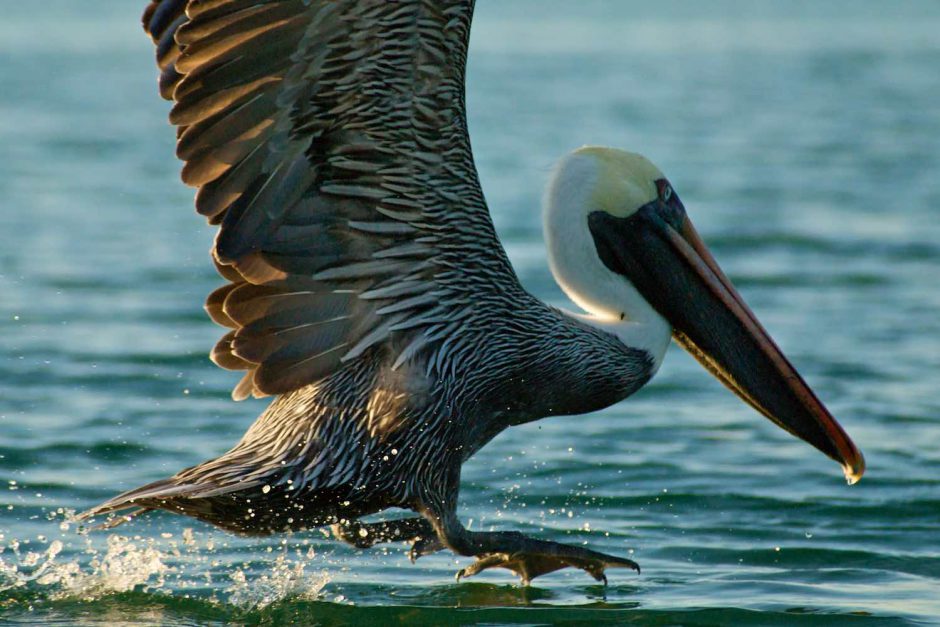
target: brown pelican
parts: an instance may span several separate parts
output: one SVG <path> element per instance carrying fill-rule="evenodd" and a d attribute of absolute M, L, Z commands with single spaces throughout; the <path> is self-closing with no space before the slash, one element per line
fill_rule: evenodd
<path fill-rule="evenodd" d="M 500 566 L 516 572 L 524 581 L 566 567 L 576 567 L 605 582 L 606 567 L 639 567 L 630 560 L 506 531 L 469 532 L 456 516 L 461 465 L 504 428 L 549 416 L 579 414 L 610 406 L 635 392 L 655 374 L 672 337 L 735 394 L 772 421 L 842 464 L 850 482 L 859 479 L 865 466 L 859 451 L 762 328 L 696 234 L 672 185 L 650 161 L 637 154 L 605 148 L 583 148 L 563 159 L 551 178 L 544 216 L 549 259 L 555 278 L 583 313 L 570 313 L 545 305 L 522 289 L 494 231 L 472 158 L 464 108 L 464 72 L 473 0 L 153 0 L 143 14 L 144 26 L 157 45 L 161 94 L 175 103 L 169 118 L 177 127 L 183 181 L 198 188 L 196 210 L 220 228 L 211 254 L 226 284 L 210 295 L 205 306 L 213 320 L 230 329 L 211 353 L 218 366 L 246 372 L 232 396 L 276 396 L 239 443 L 226 454 L 111 499 L 82 517 L 132 510 L 111 523 L 157 508 L 188 515 L 233 532 L 259 534 L 331 525 L 336 536 L 361 548 L 396 539 L 413 541 L 412 558 L 445 548 L 478 559 L 457 577 Z M 359 518 L 394 506 L 414 510 L 418 517 L 366 524 Z"/>

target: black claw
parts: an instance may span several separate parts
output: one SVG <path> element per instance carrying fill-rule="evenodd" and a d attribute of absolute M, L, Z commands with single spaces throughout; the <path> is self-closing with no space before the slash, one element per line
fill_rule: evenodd
<path fill-rule="evenodd" d="M 409 558 L 412 563 L 415 563 L 417 559 L 425 555 L 431 554 L 444 548 L 442 544 L 438 541 L 436 537 L 430 539 L 425 537 L 419 536 L 414 541 L 409 551 Z"/>

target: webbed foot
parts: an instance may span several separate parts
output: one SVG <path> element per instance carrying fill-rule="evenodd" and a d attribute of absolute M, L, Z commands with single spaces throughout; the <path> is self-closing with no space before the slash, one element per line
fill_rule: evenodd
<path fill-rule="evenodd" d="M 527 585 L 536 577 L 568 567 L 578 568 L 585 571 L 596 580 L 607 584 L 605 569 L 610 568 L 630 568 L 640 573 L 640 568 L 637 563 L 629 559 L 609 555 L 584 548 L 553 542 L 533 539 L 514 532 L 506 532 L 498 534 L 504 536 L 505 551 L 489 552 L 479 555 L 477 561 L 456 573 L 457 580 L 474 575 L 490 568 L 505 568 L 519 575 L 523 584 Z"/>
<path fill-rule="evenodd" d="M 432 533 L 431 535 L 423 535 L 416 538 L 409 552 L 409 559 L 414 564 L 418 558 L 440 551 L 446 548 L 437 535 Z"/>
<path fill-rule="evenodd" d="M 418 558 L 441 550 L 445 548 L 431 524 L 425 519 L 416 517 L 371 523 L 366 523 L 355 520 L 335 524 L 331 526 L 332 533 L 337 538 L 358 548 L 369 548 L 378 543 L 401 541 L 409 541 L 413 543 L 409 553 L 409 558 L 413 562 Z"/>

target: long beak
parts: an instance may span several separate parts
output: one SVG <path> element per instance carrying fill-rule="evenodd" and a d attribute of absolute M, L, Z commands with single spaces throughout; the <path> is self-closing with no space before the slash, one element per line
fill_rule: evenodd
<path fill-rule="evenodd" d="M 620 219 L 599 211 L 590 216 L 591 230 L 604 263 L 611 269 L 626 276 L 649 303 L 672 325 L 674 339 L 730 390 L 777 425 L 812 445 L 841 464 L 849 483 L 855 483 L 864 474 L 865 464 L 862 454 L 776 345 L 717 264 L 685 214 L 653 202 L 627 218 Z"/>

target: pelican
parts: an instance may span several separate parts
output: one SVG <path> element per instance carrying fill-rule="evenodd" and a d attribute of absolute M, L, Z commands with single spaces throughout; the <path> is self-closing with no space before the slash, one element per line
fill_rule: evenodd
<path fill-rule="evenodd" d="M 475 169 L 466 125 L 464 74 L 474 0 L 152 0 L 143 15 L 144 27 L 156 44 L 160 94 L 174 102 L 169 120 L 176 126 L 183 181 L 197 188 L 196 209 L 219 229 L 211 254 L 224 283 L 204 305 L 213 321 L 229 329 L 210 355 L 220 367 L 245 372 L 232 397 L 275 397 L 231 451 L 116 497 L 80 515 L 84 518 L 120 513 L 104 524 L 116 524 L 155 509 L 189 515 L 231 532 L 260 535 L 330 525 L 335 536 L 360 548 L 395 540 L 410 541 L 412 559 L 443 549 L 476 559 L 457 578 L 500 566 L 523 580 L 573 566 L 606 583 L 606 568 L 640 568 L 631 560 L 507 531 L 468 531 L 457 517 L 461 465 L 505 428 L 550 416 L 582 414 L 610 406 L 633 394 L 658 371 L 671 337 L 746 404 L 841 464 L 850 483 L 865 471 L 861 453 L 765 331 L 697 235 L 673 186 L 656 166 L 637 153 L 587 146 L 563 158 L 551 177 L 545 201 L 544 229 L 551 272 L 581 313 L 551 308 L 522 289 L 495 232 Z M 416 511 L 415 517 L 368 523 L 360 518 L 393 507 Z"/>

